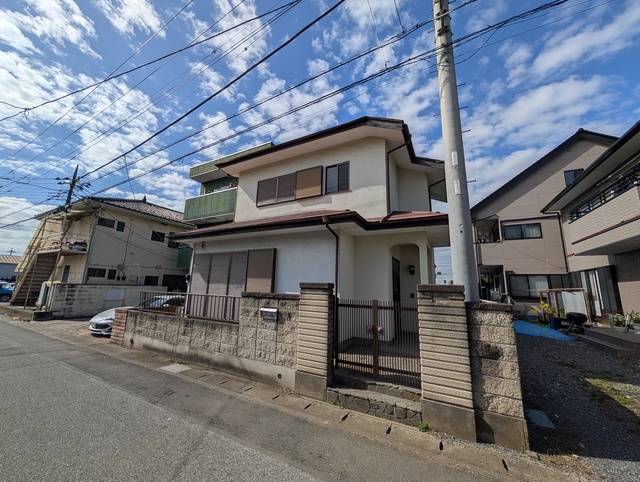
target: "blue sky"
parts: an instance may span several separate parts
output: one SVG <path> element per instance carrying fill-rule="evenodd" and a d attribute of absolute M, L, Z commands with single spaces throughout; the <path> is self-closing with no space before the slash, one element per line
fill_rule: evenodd
<path fill-rule="evenodd" d="M 65 201 L 67 185 L 59 183 L 79 164 L 80 186 L 74 197 L 89 195 L 142 198 L 181 211 L 186 197 L 197 195 L 198 184 L 187 178 L 189 166 L 269 140 L 277 143 L 366 115 L 398 118 L 408 123 L 418 155 L 442 158 L 437 79 L 434 67 L 431 1 L 418 0 L 348 0 L 251 72 L 159 135 L 153 136 L 264 58 L 333 5 L 337 0 L 266 1 L 256 0 L 16 0 L 0 10 L 0 254 L 22 253 L 37 224 L 23 221 Z M 466 158 L 472 206 L 580 128 L 618 136 L 639 119 L 640 2 L 632 0 L 571 0 L 477 36 L 471 34 L 547 3 L 540 0 L 458 0 L 452 4 L 453 40 L 468 37 L 455 50 Z M 45 103 L 139 66 L 214 34 L 209 40 L 166 59 L 55 102 Z M 389 44 L 289 91 L 292 86 L 394 38 Z M 451 266 L 444 260 L 437 267 L 446 276 Z M 339 93 L 340 89 L 373 76 L 370 80 Z"/>

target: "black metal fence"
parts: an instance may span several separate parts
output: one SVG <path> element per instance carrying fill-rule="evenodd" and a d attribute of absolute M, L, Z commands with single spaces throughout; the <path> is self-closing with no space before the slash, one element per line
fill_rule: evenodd
<path fill-rule="evenodd" d="M 145 291 L 140 293 L 140 302 L 135 308 L 145 311 L 161 312 L 178 316 L 183 316 L 238 323 L 240 311 L 240 296 L 234 296 L 184 293 L 166 293 Z"/>
<path fill-rule="evenodd" d="M 339 299 L 337 303 L 336 346 L 336 367 L 377 379 L 401 383 L 413 386 L 420 386 L 420 371 L 417 303 L 388 302 L 373 300 L 368 301 Z"/>

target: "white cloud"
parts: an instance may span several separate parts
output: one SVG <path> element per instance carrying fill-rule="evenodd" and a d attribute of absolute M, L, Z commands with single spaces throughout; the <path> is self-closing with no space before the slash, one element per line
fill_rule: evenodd
<path fill-rule="evenodd" d="M 110 22 L 119 33 L 131 36 L 138 30 L 148 33 L 153 33 L 159 30 L 162 26 L 163 22 L 153 5 L 147 0 L 93 0 L 94 5 L 101 10 L 106 19 Z M 166 34 L 162 30 L 158 35 L 164 38 Z"/>
<path fill-rule="evenodd" d="M 32 35 L 49 44 L 50 48 L 58 55 L 66 55 L 60 47 L 70 44 L 74 45 L 83 53 L 99 58 L 98 54 L 91 49 L 88 39 L 96 37 L 92 20 L 85 16 L 76 3 L 71 0 L 24 0 L 27 5 L 26 14 L 16 11 L 2 10 L 0 18 L 4 18 L 0 23 L 4 25 L 0 30 L 9 35 L 3 39 L 10 45 L 20 51 L 24 52 L 36 49 L 26 35 Z"/>

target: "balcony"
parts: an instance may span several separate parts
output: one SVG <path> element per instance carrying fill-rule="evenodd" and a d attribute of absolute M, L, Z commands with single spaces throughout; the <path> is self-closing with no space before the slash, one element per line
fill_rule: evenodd
<path fill-rule="evenodd" d="M 187 199 L 185 203 L 184 220 L 196 224 L 201 224 L 207 222 L 220 222 L 233 220 L 235 210 L 237 194 L 237 187 L 227 188 L 193 198 Z"/>
<path fill-rule="evenodd" d="M 580 216 L 573 216 L 569 228 L 570 235 L 568 251 L 576 255 L 614 255 L 640 248 L 640 188 L 636 185 L 627 185 L 624 190 L 620 189 L 616 190 L 610 189 L 593 197 L 572 213 L 580 212 Z M 595 203 L 595 198 L 601 199 L 600 203 Z M 588 211 L 586 207 L 591 207 Z"/>

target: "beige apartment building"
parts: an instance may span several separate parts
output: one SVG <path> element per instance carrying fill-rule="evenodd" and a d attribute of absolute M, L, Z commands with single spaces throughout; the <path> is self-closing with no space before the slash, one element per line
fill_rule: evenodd
<path fill-rule="evenodd" d="M 587 288 L 596 316 L 608 311 L 624 312 L 640 311 L 640 121 L 624 134 L 588 167 L 575 181 L 560 192 L 542 208 L 543 214 L 559 213 L 562 225 L 566 257 L 572 284 Z"/>
<path fill-rule="evenodd" d="M 617 288 L 615 268 L 607 254 L 593 253 L 579 261 L 568 255 L 574 252 L 567 249 L 567 227 L 563 221 L 563 216 L 555 206 L 548 206 L 559 194 L 567 191 L 616 141 L 614 137 L 581 129 L 471 209 L 472 220 L 474 224 L 476 258 L 482 299 L 500 299 L 502 294 L 507 294 L 519 302 L 538 302 L 540 290 L 555 288 L 584 287 L 588 289 L 595 316 L 603 311 L 617 311 L 621 309 Z"/>

